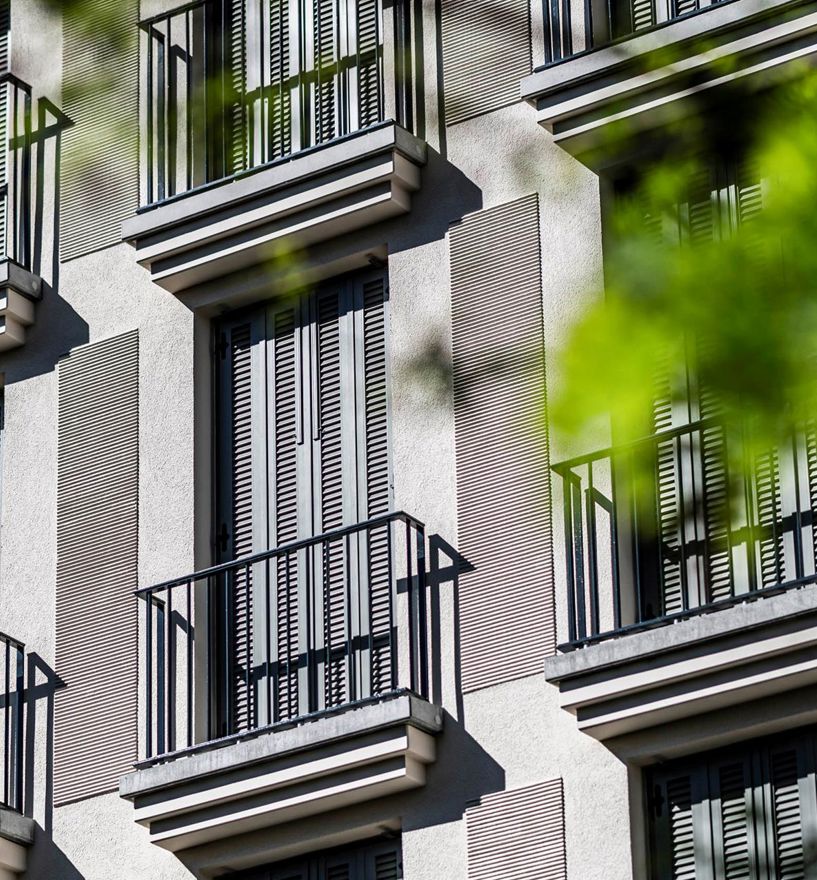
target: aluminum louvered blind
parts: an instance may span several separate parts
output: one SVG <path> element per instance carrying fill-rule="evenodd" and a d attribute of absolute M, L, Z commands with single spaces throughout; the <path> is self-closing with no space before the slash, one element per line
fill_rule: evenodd
<path fill-rule="evenodd" d="M 538 201 L 535 195 L 467 217 L 450 232 L 453 359 L 458 521 L 458 550 L 475 569 L 461 574 L 460 599 L 462 685 L 468 691 L 541 671 L 542 658 L 555 651 L 555 633 L 548 458 L 545 412 L 545 384 L 541 294 Z"/>
<path fill-rule="evenodd" d="M 11 5 L 10 0 L 0 0 L 0 73 L 4 73 L 10 71 L 10 40 L 11 18 Z"/>
<path fill-rule="evenodd" d="M 94 15 L 88 15 L 84 4 L 64 17 L 63 42 L 63 110 L 73 124 L 65 132 L 61 205 L 61 258 L 65 260 L 121 243 L 121 223 L 137 209 L 139 198 L 138 142 L 139 138 L 138 73 L 138 0 L 94 0 Z"/>
<path fill-rule="evenodd" d="M 519 102 L 519 81 L 531 72 L 530 5 L 524 0 L 442 0 L 442 39 L 445 111 L 445 123 L 450 125 Z"/>
<path fill-rule="evenodd" d="M 465 812 L 467 832 L 468 880 L 563 880 L 567 879 L 562 779 L 556 779 L 521 788 L 483 796 L 478 806 L 468 807 Z"/>
<path fill-rule="evenodd" d="M 120 776 L 131 769 L 136 756 L 137 692 L 136 633 L 133 590 L 137 587 L 139 426 L 138 379 L 138 335 L 136 331 L 79 348 L 59 365 L 59 415 L 56 629 L 56 672 L 65 684 L 56 694 L 54 798 L 57 805 L 115 790 Z"/>

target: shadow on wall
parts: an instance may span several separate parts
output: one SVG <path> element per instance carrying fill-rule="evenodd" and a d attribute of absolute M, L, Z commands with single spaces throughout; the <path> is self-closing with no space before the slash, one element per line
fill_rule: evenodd
<path fill-rule="evenodd" d="M 37 755 L 35 745 L 38 738 L 44 745 L 45 766 L 39 777 L 44 780 L 43 826 L 36 825 L 34 844 L 29 850 L 26 877 L 53 880 L 83 880 L 83 876 L 52 841 L 53 793 L 54 700 L 56 691 L 65 685 L 53 670 L 37 653 L 30 653 L 27 658 L 27 677 L 28 685 L 26 705 L 25 765 L 28 769 L 25 782 L 24 802 L 26 815 L 32 816 L 35 796 L 33 771 Z"/>
<path fill-rule="evenodd" d="M 59 295 L 60 266 L 59 247 L 60 223 L 60 175 L 63 131 L 72 123 L 51 101 L 44 97 L 37 100 L 32 137 L 35 156 L 33 175 L 32 245 L 31 262 L 32 271 L 43 278 L 42 299 L 36 306 L 35 324 L 27 330 L 27 340 L 24 346 L 5 355 L 1 362 L 7 385 L 52 371 L 59 359 L 73 347 L 86 343 L 89 338 L 88 324 Z"/>

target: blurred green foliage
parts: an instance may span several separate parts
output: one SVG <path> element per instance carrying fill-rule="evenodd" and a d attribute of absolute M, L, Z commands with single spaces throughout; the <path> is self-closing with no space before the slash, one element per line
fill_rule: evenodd
<path fill-rule="evenodd" d="M 645 168 L 636 183 L 614 199 L 605 236 L 605 294 L 589 307 L 571 330 L 557 358 L 559 385 L 551 394 L 549 416 L 553 429 L 569 439 L 571 447 L 592 445 L 600 432 L 611 430 L 614 443 L 647 435 L 657 428 L 653 421 L 658 386 L 669 381 L 676 405 L 684 407 L 685 382 L 703 390 L 725 421 L 751 425 L 752 442 L 756 449 L 770 448 L 791 431 L 792 425 L 817 418 L 817 180 L 817 74 L 801 70 L 801 76 L 762 95 L 744 95 L 719 119 L 700 114 L 694 121 L 699 154 L 690 160 L 671 153 Z M 724 151 L 732 153 L 734 176 L 712 175 L 713 162 L 723 164 Z M 689 119 L 677 123 L 690 129 Z"/>

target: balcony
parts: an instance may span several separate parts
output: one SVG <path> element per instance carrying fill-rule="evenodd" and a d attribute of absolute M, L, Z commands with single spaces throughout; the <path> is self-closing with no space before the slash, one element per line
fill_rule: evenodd
<path fill-rule="evenodd" d="M 34 821 L 23 815 L 25 783 L 25 738 L 26 663 L 25 646 L 15 639 L 0 632 L 0 735 L 2 762 L 0 769 L 0 880 L 11 880 L 26 871 L 27 849 L 33 842 Z"/>
<path fill-rule="evenodd" d="M 123 225 L 123 238 L 135 247 L 137 261 L 148 269 L 154 282 L 175 294 L 228 274 L 274 263 L 278 254 L 299 254 L 306 263 L 310 247 L 408 212 L 426 157 L 425 144 L 410 134 L 412 123 L 408 4 L 397 0 L 388 17 L 374 0 L 358 0 L 348 15 L 312 21 L 306 7 L 260 12 L 261 3 L 225 19 L 210 0 L 200 0 L 142 23 L 142 208 Z M 337 264 L 323 268 L 324 276 L 366 265 L 367 254 L 339 255 Z"/>
<path fill-rule="evenodd" d="M 817 644 L 817 436 L 811 423 L 794 432 L 787 442 L 760 455 L 748 449 L 746 430 L 709 419 L 660 433 L 631 445 L 610 448 L 556 465 L 564 511 L 566 593 L 562 607 L 563 653 L 547 662 L 546 677 L 560 686 L 562 706 L 577 715 L 579 727 L 603 740 L 688 718 L 703 736 L 705 713 L 731 712 L 754 701 L 767 700 L 768 711 L 755 713 L 754 723 L 775 724 L 775 712 L 792 713 L 785 699 L 817 681 L 814 648 Z M 644 466 L 653 476 L 644 484 Z"/>
<path fill-rule="evenodd" d="M 32 141 L 31 88 L 11 74 L 0 75 L 0 145 L 0 352 L 22 346 L 26 339 L 26 329 L 35 322 L 35 303 L 41 298 L 41 279 L 31 272 L 32 243 L 31 238 L 32 221 L 31 210 L 32 186 L 31 151 Z"/>
<path fill-rule="evenodd" d="M 144 759 L 121 781 L 120 794 L 134 802 L 136 821 L 148 827 L 153 843 L 180 854 L 212 847 L 216 863 L 218 840 L 242 838 L 240 868 L 281 857 L 271 830 L 295 819 L 341 815 L 341 830 L 330 820 L 298 833 L 301 852 L 350 841 L 376 828 L 400 828 L 393 801 L 380 808 L 381 798 L 425 785 L 426 766 L 435 760 L 435 736 L 442 728 L 441 710 L 429 703 L 424 526 L 405 513 L 394 513 L 221 565 L 140 591 L 144 695 Z M 357 818 L 354 807 L 368 805 L 368 819 Z M 207 854 L 197 865 L 209 871 Z"/>
<path fill-rule="evenodd" d="M 522 82 L 522 96 L 536 107 L 538 122 L 553 134 L 554 141 L 596 171 L 626 160 L 632 153 L 643 153 L 643 134 L 648 131 L 659 137 L 665 125 L 708 110 L 724 87 L 738 85 L 746 89 L 758 89 L 799 74 L 798 63 L 817 51 L 817 16 L 813 4 L 796 0 L 723 0 L 711 4 L 700 0 L 638 0 L 609 4 L 593 0 L 557 0 L 545 4 L 545 63 Z M 676 140 L 685 128 L 677 125 L 671 136 Z"/>

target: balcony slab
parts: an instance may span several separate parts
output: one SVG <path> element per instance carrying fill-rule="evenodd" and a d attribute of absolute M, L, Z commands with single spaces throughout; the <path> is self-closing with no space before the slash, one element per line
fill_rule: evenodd
<path fill-rule="evenodd" d="M 26 872 L 28 847 L 33 844 L 35 825 L 34 820 L 11 810 L 0 808 L 0 880 L 12 880 Z"/>
<path fill-rule="evenodd" d="M 817 585 L 810 585 L 772 596 L 755 598 L 740 605 L 683 620 L 647 631 L 629 634 L 548 659 L 545 677 L 560 688 L 560 705 L 575 715 L 580 729 L 602 741 L 766 699 L 774 699 L 817 682 Z"/>
<path fill-rule="evenodd" d="M 26 338 L 26 328 L 32 325 L 35 319 L 35 304 L 42 296 L 42 283 L 40 278 L 27 270 L 11 259 L 0 259 L 0 352 L 24 345 Z"/>
<path fill-rule="evenodd" d="M 589 51 L 538 70 L 521 82 L 521 95 L 536 108 L 538 120 L 563 148 L 597 171 L 626 160 L 628 156 L 644 152 L 643 134 L 701 112 L 702 101 L 708 101 L 717 88 L 739 83 L 758 89 L 800 73 L 798 62 L 813 60 L 817 52 L 817 4 L 800 0 L 729 0 L 600 49 Z"/>
<path fill-rule="evenodd" d="M 425 785 L 425 768 L 435 760 L 435 736 L 442 728 L 442 710 L 411 694 L 402 694 L 377 702 L 345 710 L 285 729 L 276 729 L 139 770 L 121 778 L 120 795 L 134 802 L 134 819 L 149 829 L 151 841 L 164 848 L 177 853 L 227 838 L 231 839 L 296 820 L 334 811 Z"/>
<path fill-rule="evenodd" d="M 124 223 L 122 237 L 135 247 L 137 261 L 149 270 L 153 281 L 175 294 L 225 275 L 272 263 L 281 254 L 297 252 L 364 227 L 410 211 L 412 193 L 420 187 L 420 170 L 426 160 L 426 145 L 391 121 L 249 172 L 194 190 L 144 210 Z"/>

